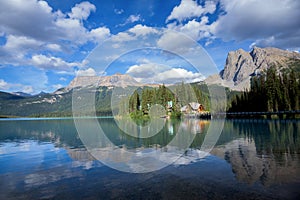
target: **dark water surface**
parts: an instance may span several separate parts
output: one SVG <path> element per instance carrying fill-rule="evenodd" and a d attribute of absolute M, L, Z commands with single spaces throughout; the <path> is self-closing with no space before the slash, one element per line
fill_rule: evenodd
<path fill-rule="evenodd" d="M 159 152 L 172 139 L 181 125 L 196 129 L 196 135 L 193 142 L 182 157 L 174 163 L 160 170 L 143 174 L 121 172 L 106 166 L 89 154 L 78 135 L 72 119 L 30 120 L 0 120 L 0 199 L 299 199 L 300 195 L 300 121 L 258 120 L 231 120 L 225 121 L 224 129 L 214 148 L 207 157 L 202 158 L 200 149 L 211 122 L 194 120 L 186 121 L 169 121 L 158 135 L 143 140 L 129 136 L 119 130 L 113 119 L 105 119 L 101 118 L 99 123 L 111 141 L 118 146 L 128 149 L 141 149 L 146 150 L 155 147 Z M 131 163 L 131 167 L 136 166 Z"/>

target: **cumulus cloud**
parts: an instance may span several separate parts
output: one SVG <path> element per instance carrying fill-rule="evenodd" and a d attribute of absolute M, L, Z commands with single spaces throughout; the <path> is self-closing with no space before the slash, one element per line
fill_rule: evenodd
<path fill-rule="evenodd" d="M 46 1 L 27 0 L 25 5 L 22 0 L 16 0 L 12 1 L 2 1 L 0 9 L 0 30 L 2 37 L 6 38 L 5 44 L 0 46 L 1 59 L 0 64 L 8 64 L 23 65 L 27 63 L 31 53 L 39 54 L 44 51 L 52 51 L 56 52 L 60 51 L 73 49 L 90 41 L 97 43 L 102 41 L 110 35 L 110 30 L 105 27 L 99 27 L 89 30 L 85 27 L 83 21 L 87 19 L 91 13 L 95 11 L 96 9 L 94 5 L 88 2 L 82 2 L 74 6 L 69 13 L 65 14 L 59 10 L 55 11 L 50 7 Z"/>
<path fill-rule="evenodd" d="M 126 23 L 134 23 L 135 22 L 143 20 L 142 19 L 140 15 L 130 15 L 126 20 L 125 24 Z"/>
<path fill-rule="evenodd" d="M 62 70 L 66 70 L 68 71 L 72 70 L 72 67 L 79 66 L 81 66 L 81 63 L 67 62 L 60 58 L 52 56 L 49 57 L 41 54 L 38 55 L 33 55 L 31 60 L 31 64 L 39 68 L 46 69 Z"/>
<path fill-rule="evenodd" d="M 34 39 L 25 37 L 26 36 L 19 36 L 9 35 L 6 37 L 6 41 L 5 45 L 1 46 L 0 47 L 0 64 L 10 64 L 15 65 L 26 64 L 25 57 L 27 55 L 33 52 L 38 50 L 42 47 L 43 43 Z"/>
<path fill-rule="evenodd" d="M 46 41 L 71 40 L 76 43 L 79 38 L 75 36 L 80 36 L 86 38 L 85 41 L 92 38 L 87 37 L 90 31 L 85 28 L 82 21 L 87 19 L 92 11 L 93 13 L 96 9 L 94 5 L 88 2 L 82 2 L 76 5 L 72 8 L 70 13 L 65 14 L 60 11 L 53 11 L 46 1 L 27 0 L 25 5 L 22 0 L 16 0 L 12 1 L 2 1 L 0 9 L 1 16 L 0 19 L 0 30 L 8 35 L 24 36 L 25 37 L 40 41 Z"/>
<path fill-rule="evenodd" d="M 250 1 L 244 0 L 228 0 L 206 1 L 204 5 L 199 5 L 196 1 L 190 0 L 182 0 L 178 6 L 174 7 L 171 13 L 166 20 L 168 28 L 184 33 L 196 40 L 207 39 L 206 44 L 210 44 L 215 38 L 220 38 L 225 41 L 253 41 L 251 46 L 259 46 L 263 47 L 268 46 L 273 46 L 281 48 L 296 49 L 300 48 L 300 20 L 296 20 L 300 18 L 300 1 L 288 0 L 263 0 L 265 1 L 255 0 Z M 212 23 L 206 14 L 210 13 L 211 14 L 216 12 L 216 6 L 218 2 L 220 12 L 217 13 L 217 20 Z"/>
<path fill-rule="evenodd" d="M 104 27 L 98 27 L 100 28 L 92 29 L 89 34 L 89 35 L 92 41 L 95 41 L 100 42 L 104 40 L 104 39 L 109 37 L 110 35 L 110 30 L 108 28 Z"/>
<path fill-rule="evenodd" d="M 124 42 L 133 40 L 137 39 L 132 35 L 131 35 L 126 32 L 120 32 L 117 34 L 112 36 L 111 39 L 113 42 Z"/>
<path fill-rule="evenodd" d="M 9 89 L 9 84 L 5 81 L 2 79 L 0 79 L 0 88 L 1 90 L 5 90 Z"/>
<path fill-rule="evenodd" d="M 6 39 L 7 39 L 6 44 L 3 48 L 7 50 L 16 51 L 21 51 L 26 50 L 26 51 L 34 49 L 36 49 L 40 48 L 43 43 L 34 39 L 23 36 L 8 35 Z"/>
<path fill-rule="evenodd" d="M 63 59 L 68 53 L 68 58 L 75 51 L 80 49 L 84 45 L 91 42 L 95 44 L 100 43 L 110 36 L 110 29 L 104 26 L 99 26 L 92 29 L 86 27 L 85 22 L 89 17 L 91 13 L 96 11 L 96 7 L 92 4 L 88 2 L 82 2 L 75 5 L 71 8 L 69 12 L 63 12 L 59 10 L 54 10 L 46 1 L 40 0 L 26 0 L 26 4 L 21 0 L 14 0 L 12 1 L 1 1 L 0 12 L 0 34 L 1 38 L 4 42 L 0 44 L 0 64 L 4 68 L 10 68 L 12 64 L 17 67 L 16 72 L 11 72 L 10 79 L 14 78 L 19 82 L 15 83 L 8 83 L 3 80 L 0 81 L 1 89 L 5 89 L 11 91 L 21 91 L 29 93 L 41 91 L 41 90 L 48 91 L 52 86 L 48 86 L 48 80 L 47 71 L 53 71 L 58 74 L 65 74 L 74 75 L 74 70 L 78 68 L 80 69 L 85 66 L 84 62 L 67 61 Z M 23 74 L 27 74 L 21 76 L 21 69 Z"/>
<path fill-rule="evenodd" d="M 143 37 L 148 35 L 151 34 L 159 34 L 159 31 L 156 29 L 152 27 L 145 26 L 145 25 L 138 24 L 124 32 L 119 32 L 118 34 L 114 35 L 111 37 L 111 41 L 115 43 L 111 45 L 114 48 L 119 48 L 121 47 L 121 43 L 130 41 L 137 40 L 140 38 L 138 37 Z"/>
<path fill-rule="evenodd" d="M 171 29 L 185 34 L 197 41 L 202 39 L 206 39 L 210 40 L 214 37 L 211 32 L 212 27 L 210 24 L 209 19 L 206 15 L 210 13 L 211 14 L 216 11 L 216 1 L 205 1 L 205 5 L 197 5 L 197 1 L 191 0 L 182 0 L 180 5 L 176 6 L 166 20 L 166 22 L 171 22 L 169 21 L 176 20 L 172 22 L 167 24 L 168 29 Z"/>
<path fill-rule="evenodd" d="M 26 85 L 18 83 L 9 83 L 5 81 L 2 79 L 0 79 L 0 90 L 11 91 L 11 92 L 15 92 L 17 91 L 26 93 L 31 94 L 35 92 L 36 92 L 33 86 L 29 85 Z"/>
<path fill-rule="evenodd" d="M 195 48 L 195 41 L 192 40 L 183 35 L 173 31 L 166 30 L 162 36 L 158 39 L 157 44 L 158 47 L 173 52 L 180 54 L 183 54 L 189 52 L 194 46 Z"/>
<path fill-rule="evenodd" d="M 26 5 L 22 0 L 15 0 L 13 1 L 2 1 L 1 4 L 0 11 L 1 15 L 0 20 L 0 30 L 7 33 L 20 36 L 21 35 L 31 38 L 39 39 L 49 39 L 54 36 L 54 37 L 58 34 L 54 33 L 58 30 L 53 29 L 53 25 L 52 23 L 55 18 L 54 14 L 52 14 L 52 9 L 46 1 L 42 1 L 30 0 L 26 1 Z M 35 28 L 33 30 L 33 24 Z M 52 27 L 49 30 L 48 27 Z"/>
<path fill-rule="evenodd" d="M 187 69 L 179 68 L 173 68 L 171 69 L 158 74 L 157 75 L 155 78 L 156 82 L 169 83 L 177 83 L 182 81 L 187 82 L 195 82 L 204 80 L 204 76 L 200 73 L 189 71 L 185 70 Z"/>
<path fill-rule="evenodd" d="M 225 40 L 234 40 L 238 41 L 249 40 L 256 40 L 253 45 L 266 46 L 275 46 L 285 48 L 300 47 L 300 21 L 296 19 L 300 19 L 300 1 L 288 0 L 283 1 L 281 0 L 263 0 L 265 1 L 255 0 L 250 1 L 244 0 L 221 0 L 221 8 L 225 11 L 224 15 L 219 16 L 218 20 L 212 24 L 212 33 Z"/>
<path fill-rule="evenodd" d="M 208 25 L 208 17 L 206 16 L 202 16 L 204 17 L 201 17 L 200 21 L 198 21 L 195 19 L 189 21 L 185 24 L 184 25 L 182 24 L 177 25 L 175 24 L 169 24 L 168 28 L 178 31 L 187 35 L 193 39 L 197 41 L 204 38 L 212 38 L 213 36 L 211 33 L 211 27 L 212 26 Z"/>
<path fill-rule="evenodd" d="M 49 50 L 56 51 L 62 51 L 62 49 L 60 45 L 56 44 L 47 44 L 46 46 Z"/>
<path fill-rule="evenodd" d="M 128 31 L 136 35 L 137 36 L 142 36 L 140 35 L 144 36 L 148 34 L 155 33 L 153 34 L 160 32 L 157 29 L 143 25 L 139 24 L 136 25 Z"/>
<path fill-rule="evenodd" d="M 159 65 L 154 63 L 142 63 L 142 64 L 130 66 L 126 73 L 136 78 L 138 78 L 143 79 L 155 76 L 158 73 L 160 73 L 164 71 L 170 67 L 168 67 L 163 65 Z"/>
<path fill-rule="evenodd" d="M 144 83 L 159 83 L 159 84 L 163 83 L 168 84 L 177 83 L 182 81 L 187 82 L 193 82 L 200 81 L 204 79 L 203 75 L 201 73 L 189 71 L 185 69 L 181 68 L 172 68 L 168 66 L 156 64 L 157 63 L 145 63 L 138 65 L 134 65 L 130 67 L 129 68 L 126 73 L 130 75 L 136 79 L 138 81 Z"/>
<path fill-rule="evenodd" d="M 87 68 L 89 69 L 84 69 L 76 71 L 76 76 L 96 76 L 97 75 L 96 71 L 92 68 Z"/>
<path fill-rule="evenodd" d="M 75 7 L 72 8 L 72 12 L 68 14 L 70 18 L 85 20 L 89 17 L 90 13 L 96 11 L 96 7 L 92 4 L 89 2 L 81 2 L 80 4 L 76 4 Z"/>
<path fill-rule="evenodd" d="M 176 20 L 180 22 L 185 21 L 183 20 L 189 19 L 194 17 L 198 17 L 204 14 L 209 13 L 214 13 L 216 9 L 216 6 L 214 2 L 212 1 L 207 1 L 205 2 L 205 6 L 198 5 L 197 2 L 198 1 L 190 0 L 182 0 L 179 6 L 174 7 L 171 13 L 167 18 L 166 22 L 170 21 L 171 20 Z"/>
<path fill-rule="evenodd" d="M 119 25 L 120 26 L 124 26 L 131 23 L 134 23 L 139 21 L 143 21 L 143 18 L 142 20 L 141 15 L 137 14 L 139 15 L 131 15 L 126 19 L 124 23 Z"/>

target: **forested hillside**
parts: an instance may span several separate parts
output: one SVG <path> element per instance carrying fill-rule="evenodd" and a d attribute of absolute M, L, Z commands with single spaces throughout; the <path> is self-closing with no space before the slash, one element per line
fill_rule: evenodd
<path fill-rule="evenodd" d="M 251 82 L 251 87 L 249 91 L 247 90 L 241 94 L 235 96 L 231 103 L 231 107 L 229 109 L 230 112 L 245 111 L 259 111 L 257 112 L 267 111 L 271 112 L 276 111 L 280 111 L 299 110 L 300 88 L 300 79 L 299 81 L 300 74 L 297 68 L 292 69 L 271 67 L 258 76 L 252 77 Z"/>

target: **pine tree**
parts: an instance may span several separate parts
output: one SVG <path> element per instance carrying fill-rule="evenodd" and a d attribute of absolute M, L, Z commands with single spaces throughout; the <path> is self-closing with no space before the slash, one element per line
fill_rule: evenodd
<path fill-rule="evenodd" d="M 129 109 L 130 113 L 133 112 L 134 112 L 138 111 L 140 106 L 140 102 L 139 95 L 137 91 L 134 91 L 133 95 L 130 97 L 129 102 Z"/>
<path fill-rule="evenodd" d="M 245 91 L 240 95 L 236 96 L 232 101 L 230 111 L 280 111 L 295 110 L 299 110 L 300 88 L 300 81 L 295 71 L 293 70 L 281 70 L 281 72 L 276 71 L 281 68 L 270 67 L 267 71 L 256 77 L 251 77 L 251 84 L 250 91 Z"/>

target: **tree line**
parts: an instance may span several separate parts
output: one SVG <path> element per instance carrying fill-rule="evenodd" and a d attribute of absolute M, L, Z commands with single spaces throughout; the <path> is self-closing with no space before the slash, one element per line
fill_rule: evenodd
<path fill-rule="evenodd" d="M 129 98 L 125 98 L 120 101 L 119 110 L 119 115 L 125 115 L 129 113 L 132 117 L 147 117 L 152 106 L 156 105 L 160 105 L 166 111 L 165 115 L 169 115 L 172 117 L 180 117 L 181 113 L 180 112 L 181 107 L 189 103 L 193 102 L 197 102 L 203 105 L 206 110 L 209 110 L 210 102 L 208 94 L 203 92 L 195 85 L 186 84 L 182 82 L 182 83 L 174 86 L 166 87 L 164 84 L 159 86 L 158 88 L 153 87 L 143 87 L 145 88 L 135 90 Z"/>
<path fill-rule="evenodd" d="M 280 111 L 299 110 L 300 86 L 299 76 L 300 74 L 299 72 L 292 69 L 282 69 L 274 67 L 270 67 L 269 69 L 257 76 L 253 76 L 251 79 L 251 83 L 250 90 L 246 90 L 240 94 L 235 96 L 231 102 L 231 106 L 228 111 L 231 112 L 271 112 Z"/>

